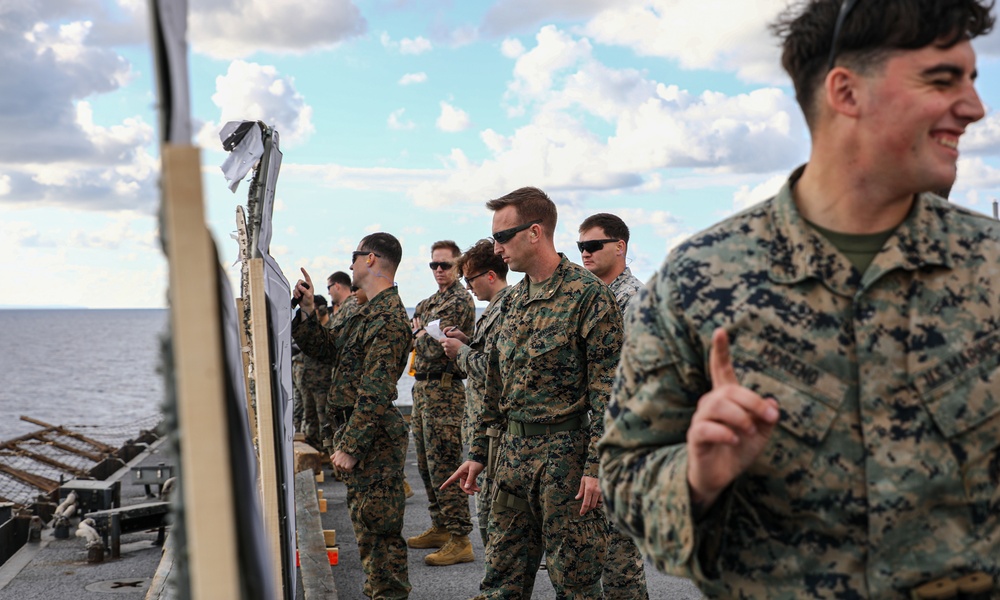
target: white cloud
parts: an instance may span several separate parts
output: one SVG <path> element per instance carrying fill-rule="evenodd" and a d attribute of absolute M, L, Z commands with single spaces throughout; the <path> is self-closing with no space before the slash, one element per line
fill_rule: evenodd
<path fill-rule="evenodd" d="M 411 130 L 416 128 L 415 123 L 409 120 L 403 121 L 403 115 L 405 111 L 403 107 L 392 112 L 387 119 L 387 124 L 390 129 L 397 130 Z"/>
<path fill-rule="evenodd" d="M 280 75 L 275 67 L 237 60 L 231 63 L 226 74 L 216 78 L 216 91 L 211 98 L 220 111 L 219 122 L 207 122 L 197 135 L 198 143 L 207 148 L 222 149 L 218 134 L 225 122 L 237 120 L 259 120 L 278 130 L 282 148 L 306 142 L 314 131 L 312 120 L 313 109 L 296 90 L 293 78 Z"/>
<path fill-rule="evenodd" d="M 523 55 L 526 49 L 525 48 L 521 41 L 515 38 L 506 38 L 501 44 L 501 52 L 503 56 L 511 59 L 515 59 Z"/>
<path fill-rule="evenodd" d="M 603 9 L 617 5 L 630 3 L 634 0 L 547 0 L 543 2 L 536 0 L 498 0 L 490 8 L 484 17 L 481 28 L 487 35 L 504 35 L 518 31 L 522 31 L 541 22 L 565 19 L 581 19 L 598 13 Z"/>
<path fill-rule="evenodd" d="M 310 0 L 284 0 L 278 3 L 267 0 L 245 0 L 235 3 L 230 0 L 200 0 L 191 3 L 188 21 L 191 45 L 195 51 L 220 59 L 244 58 L 259 52 L 300 53 L 315 49 L 330 48 L 345 40 L 361 35 L 367 30 L 367 23 L 352 0 L 328 0 L 320 3 Z"/>
<path fill-rule="evenodd" d="M 381 45 L 388 50 L 397 51 L 402 54 L 411 55 L 418 55 L 432 50 L 433 46 L 429 40 L 420 36 L 413 38 L 404 38 L 397 41 L 392 39 L 388 32 L 383 31 L 379 37 Z"/>
<path fill-rule="evenodd" d="M 775 175 L 760 183 L 752 188 L 746 184 L 740 186 L 733 196 L 733 208 L 736 213 L 776 195 L 788 178 L 787 173 L 780 173 Z"/>
<path fill-rule="evenodd" d="M 436 122 L 437 127 L 441 130 L 447 132 L 458 132 L 463 131 L 471 126 L 471 121 L 468 114 L 464 111 L 446 102 L 440 102 L 441 112 Z"/>
<path fill-rule="evenodd" d="M 962 136 L 959 149 L 963 153 L 969 153 L 977 155 L 986 154 L 995 154 L 1000 152 L 1000 113 L 994 112 L 982 120 L 968 126 L 966 133 Z"/>
<path fill-rule="evenodd" d="M 768 32 L 767 25 L 775 19 L 786 5 L 786 0 L 760 0 L 756 2 L 733 2 L 729 0 L 647 0 L 642 2 L 631 1 L 611 3 L 588 22 L 583 31 L 598 43 L 628 47 L 640 55 L 661 57 L 676 60 L 685 69 L 718 69 L 735 71 L 743 80 L 773 83 L 786 83 L 787 78 L 780 69 L 779 52 L 776 40 Z M 711 15 L 710 23 L 704 16 Z"/>
<path fill-rule="evenodd" d="M 398 81 L 399 85 L 405 86 L 407 85 L 425 83 L 428 78 L 425 72 L 418 72 L 416 73 L 407 73 Z"/>
<path fill-rule="evenodd" d="M 425 38 L 419 36 L 413 39 L 405 38 L 401 40 L 399 47 L 401 54 L 418 55 L 432 50 L 432 45 L 430 41 Z"/>

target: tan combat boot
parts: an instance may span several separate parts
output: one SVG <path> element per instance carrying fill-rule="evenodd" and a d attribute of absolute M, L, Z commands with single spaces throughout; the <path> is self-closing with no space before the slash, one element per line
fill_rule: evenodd
<path fill-rule="evenodd" d="M 417 549 L 440 548 L 446 544 L 451 539 L 451 535 L 444 527 L 440 528 L 434 526 L 417 536 L 408 538 L 407 545 L 411 548 Z"/>
<path fill-rule="evenodd" d="M 451 535 L 447 543 L 439 550 L 426 556 L 424 561 L 431 566 L 446 566 L 460 563 L 473 562 L 474 556 L 470 541 L 468 536 Z"/>
<path fill-rule="evenodd" d="M 405 498 L 409 498 L 413 496 L 415 494 L 414 493 L 408 481 L 404 480 L 404 492 Z"/>

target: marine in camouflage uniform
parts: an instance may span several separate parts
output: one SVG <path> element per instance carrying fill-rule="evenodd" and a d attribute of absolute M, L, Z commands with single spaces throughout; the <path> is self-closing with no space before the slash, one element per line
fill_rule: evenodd
<path fill-rule="evenodd" d="M 318 449 L 323 448 L 323 433 L 326 421 L 325 408 L 326 401 L 331 385 L 331 366 L 329 362 L 312 357 L 307 353 L 303 353 L 304 357 L 302 366 L 301 385 L 303 396 L 301 404 L 303 412 L 300 431 L 304 434 L 307 443 Z M 333 322 L 331 317 L 323 327 L 330 329 Z M 325 309 L 319 307 L 318 312 Z"/>
<path fill-rule="evenodd" d="M 615 278 L 609 285 L 624 316 L 636 293 L 643 287 L 643 283 L 633 275 L 629 267 L 625 267 L 624 271 Z"/>
<path fill-rule="evenodd" d="M 503 320 L 504 310 L 504 299 L 511 289 L 507 287 L 502 289 L 493 297 L 485 310 L 478 320 L 470 344 L 461 347 L 456 358 L 457 366 L 467 375 L 466 396 L 467 403 L 466 421 L 469 431 L 463 433 L 463 438 L 471 443 L 476 415 L 483 410 L 483 396 L 486 383 L 486 372 L 489 356 L 495 347 L 496 334 Z M 487 479 L 487 471 L 480 474 L 479 485 L 483 490 L 476 494 L 477 519 L 484 546 L 487 542 L 488 521 L 492 506 L 492 481 Z"/>
<path fill-rule="evenodd" d="M 446 355 L 439 342 L 424 332 L 419 332 L 415 344 L 416 353 L 414 358 L 415 380 L 412 391 L 413 403 L 411 422 L 418 467 L 428 498 L 433 531 L 460 539 L 468 536 L 472 529 L 468 498 L 461 490 L 454 487 L 441 490 L 441 486 L 462 461 L 463 451 L 461 430 L 465 412 L 465 387 L 462 381 L 463 375 Z M 475 321 L 475 305 L 473 299 L 454 277 L 451 285 L 420 302 L 415 308 L 414 317 L 423 327 L 439 319 L 441 330 L 456 327 L 463 331 L 472 331 Z M 415 538 L 409 538 L 410 547 L 443 547 L 445 543 L 425 544 Z"/>
<path fill-rule="evenodd" d="M 395 287 L 390 286 L 378 292 L 357 310 L 361 321 L 338 346 L 339 338 L 318 324 L 314 315 L 304 320 L 295 319 L 291 333 L 301 347 L 322 359 L 337 360 L 338 366 L 332 381 L 331 394 L 352 406 L 347 422 L 334 433 L 334 450 L 358 459 L 352 470 L 338 472 L 347 487 L 347 501 L 362 563 L 367 578 L 363 591 L 365 597 L 381 599 L 399 599 L 408 597 L 410 589 L 406 543 L 401 534 L 405 507 L 403 480 L 408 431 L 404 419 L 393 403 L 398 396 L 396 384 L 405 369 L 412 341 L 412 336 L 406 312 Z M 389 236 L 379 233 L 367 237 L 362 242 L 376 236 Z"/>
<path fill-rule="evenodd" d="M 950 572 L 1000 571 L 1000 225 L 925 193 L 863 276 L 796 212 L 788 183 L 775 198 L 693 238 L 674 250 L 641 295 L 627 325 L 628 333 L 602 447 L 604 493 L 620 526 L 639 538 L 660 569 L 695 580 L 708 597 L 767 597 L 824 596 L 906 598 L 908 589 Z M 777 398 L 782 415 L 763 454 L 724 494 L 702 520 L 693 519 L 687 486 L 685 433 L 697 401 L 711 386 L 704 362 L 714 328 L 724 327 L 732 339 L 734 367 L 741 382 L 761 395 Z"/>
<path fill-rule="evenodd" d="M 483 412 L 478 420 L 469 458 L 484 465 L 487 458 L 487 427 L 505 430 L 501 438 L 495 485 L 499 491 L 490 518 L 482 598 L 530 598 L 538 565 L 544 551 L 549 575 L 558 597 L 602 598 L 601 573 L 606 550 L 607 523 L 601 510 L 591 510 L 580 516 L 581 500 L 576 499 L 583 476 L 597 477 L 596 443 L 603 432 L 603 416 L 622 339 L 621 317 L 609 289 L 591 273 L 560 255 L 561 261 L 538 295 L 530 297 L 528 277 L 512 288 L 504 300 L 506 314 L 496 339 L 496 349 L 489 365 Z"/>
<path fill-rule="evenodd" d="M 625 314 L 628 304 L 642 285 L 627 266 L 626 261 L 630 232 L 628 226 L 619 216 L 609 213 L 598 213 L 585 218 L 578 228 L 579 236 L 577 243 L 583 266 L 608 285 L 622 314 Z M 612 524 L 609 524 L 607 559 L 604 563 L 602 578 L 605 600 L 639 600 L 648 598 L 647 584 L 643 558 L 634 541 Z"/>

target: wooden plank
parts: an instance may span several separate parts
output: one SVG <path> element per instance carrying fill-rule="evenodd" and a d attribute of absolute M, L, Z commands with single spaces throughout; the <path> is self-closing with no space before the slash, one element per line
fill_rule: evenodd
<path fill-rule="evenodd" d="M 76 477 L 80 478 L 88 476 L 87 471 L 56 460 L 44 455 L 27 450 L 22 447 L 12 453 L 13 455 L 30 459 L 47 465 L 63 472 L 71 474 Z M 4 452 L 0 452 L 0 456 L 4 456 Z"/>
<path fill-rule="evenodd" d="M 328 558 L 313 475 L 309 470 L 295 474 L 296 531 L 302 582 L 305 600 L 338 600 L 337 589 Z"/>
<path fill-rule="evenodd" d="M 243 361 L 243 367 L 245 390 L 245 395 L 247 403 L 247 411 L 252 441 L 256 448 L 258 440 L 257 419 L 250 388 L 250 379 L 251 351 L 245 328 L 243 325 L 243 316 L 245 313 L 245 304 L 243 298 L 236 298 L 237 314 L 240 320 L 239 333 L 241 348 L 241 354 Z"/>
<path fill-rule="evenodd" d="M 27 422 L 40 426 L 45 427 L 60 435 L 73 438 L 91 445 L 98 449 L 101 453 L 112 453 L 117 449 L 111 446 L 60 426 L 49 424 L 42 421 L 25 416 L 21 416 L 20 419 Z"/>
<path fill-rule="evenodd" d="M 260 482 L 264 528 L 270 546 L 275 580 L 279 588 L 275 597 L 285 599 L 281 544 L 282 532 L 279 496 L 284 492 L 278 476 L 278 463 L 276 421 L 272 393 L 269 340 L 263 258 L 251 259 L 249 267 L 250 281 L 250 304 L 252 359 L 252 368 L 254 372 L 259 442 Z"/>
<path fill-rule="evenodd" d="M 323 457 L 321 453 L 310 445 L 304 442 L 298 441 L 293 441 L 293 447 L 294 465 L 293 469 L 296 474 L 305 470 L 310 470 L 315 474 L 322 474 Z"/>
<path fill-rule="evenodd" d="M 186 548 L 189 559 L 190 593 L 195 600 L 239 600 L 240 592 L 233 491 L 226 420 L 224 371 L 217 281 L 219 267 L 204 218 L 199 150 L 192 146 L 167 145 L 162 146 L 164 234 L 168 254 L 174 371 L 179 425 L 183 434 L 183 449 L 180 459 L 183 478 Z"/>
<path fill-rule="evenodd" d="M 171 586 L 168 585 L 170 575 L 173 569 L 173 557 L 174 553 L 173 544 L 174 537 L 168 533 L 161 556 L 161 558 L 146 594 L 145 600 L 171 600 L 175 595 Z"/>

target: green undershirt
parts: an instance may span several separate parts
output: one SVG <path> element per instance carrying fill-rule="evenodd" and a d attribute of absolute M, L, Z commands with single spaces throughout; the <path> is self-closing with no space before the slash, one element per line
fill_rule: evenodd
<path fill-rule="evenodd" d="M 895 228 L 886 231 L 870 234 L 851 234 L 832 231 L 807 221 L 811 226 L 835 246 L 840 252 L 846 256 L 859 273 L 864 274 L 870 264 L 892 234 Z"/>

